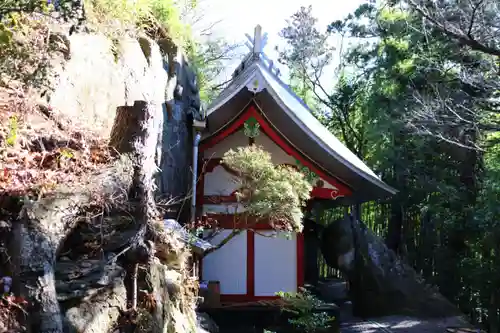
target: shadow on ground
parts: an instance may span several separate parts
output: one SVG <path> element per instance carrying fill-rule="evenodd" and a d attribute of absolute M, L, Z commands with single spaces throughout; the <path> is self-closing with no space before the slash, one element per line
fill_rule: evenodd
<path fill-rule="evenodd" d="M 341 333 L 374 333 L 385 332 L 404 333 L 444 333 L 448 327 L 464 327 L 472 328 L 463 318 L 455 317 L 428 320 L 401 316 L 391 316 L 389 317 L 383 317 L 371 320 L 354 320 L 341 324 Z"/>

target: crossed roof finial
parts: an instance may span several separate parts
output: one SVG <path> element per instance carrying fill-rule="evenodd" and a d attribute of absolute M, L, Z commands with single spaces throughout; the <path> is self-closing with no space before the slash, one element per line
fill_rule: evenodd
<path fill-rule="evenodd" d="M 275 75 L 279 76 L 280 72 L 278 68 L 273 67 L 273 62 L 263 51 L 263 50 L 267 43 L 268 37 L 268 33 L 262 33 L 262 27 L 258 24 L 254 29 L 254 37 L 250 36 L 247 32 L 245 35 L 247 39 L 245 43 L 250 52 L 250 55 L 247 55 L 240 65 L 238 67 L 233 74 L 233 78 L 239 75 L 245 68 L 249 62 L 254 61 L 250 59 L 261 59 L 268 63 L 269 68 Z"/>
<path fill-rule="evenodd" d="M 254 54 L 258 54 L 262 53 L 264 48 L 267 43 L 268 34 L 266 33 L 262 34 L 262 27 L 258 24 L 254 29 L 254 35 L 253 37 L 248 34 L 249 33 L 245 34 L 245 35 L 247 39 L 246 45 Z"/>

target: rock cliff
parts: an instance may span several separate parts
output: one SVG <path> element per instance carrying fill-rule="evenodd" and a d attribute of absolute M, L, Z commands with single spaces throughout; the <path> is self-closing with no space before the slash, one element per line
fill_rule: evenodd
<path fill-rule="evenodd" d="M 30 85 L 3 72 L 0 89 L 0 215 L 0 276 L 12 278 L 12 285 L 0 308 L 0 332 L 193 332 L 197 326 L 195 310 L 197 280 L 190 275 L 187 260 L 190 254 L 176 235 L 162 230 L 159 210 L 166 208 L 145 201 L 154 188 L 143 175 L 154 176 L 157 181 L 156 196 L 184 198 L 190 179 L 190 119 L 200 116 L 200 105 L 195 75 L 181 51 L 166 35 L 154 40 L 147 36 L 111 38 L 99 33 L 70 33 L 69 26 L 48 21 L 35 26 L 29 36 L 13 36 L 28 47 L 39 35 L 48 45 L 43 85 Z M 140 255 L 142 250 L 147 252 L 146 257 Z"/>

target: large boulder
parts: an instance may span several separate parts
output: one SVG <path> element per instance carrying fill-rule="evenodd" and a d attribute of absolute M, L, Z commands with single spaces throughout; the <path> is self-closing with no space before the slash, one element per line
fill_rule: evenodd
<path fill-rule="evenodd" d="M 218 326 L 212 318 L 207 314 L 202 312 L 198 312 L 197 315 L 197 333 L 217 333 L 219 332 L 219 328 Z"/>
<path fill-rule="evenodd" d="M 327 227 L 320 231 L 320 247 L 327 264 L 342 271 L 349 281 L 349 291 L 354 307 L 355 314 L 361 316 L 380 316 L 394 314 L 401 314 L 424 317 L 448 317 L 462 315 L 460 311 L 437 291 L 426 283 L 406 262 L 398 257 L 394 252 L 387 248 L 384 242 L 360 221 L 356 221 L 350 218 L 345 218 L 331 222 Z"/>

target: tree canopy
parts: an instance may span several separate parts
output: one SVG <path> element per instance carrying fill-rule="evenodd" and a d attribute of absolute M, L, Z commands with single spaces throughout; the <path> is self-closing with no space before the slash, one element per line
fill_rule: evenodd
<path fill-rule="evenodd" d="M 395 0 L 380 2 L 366 2 L 342 20 L 334 21 L 326 27 L 319 27 L 310 10 L 300 8 L 287 24 L 282 35 L 289 48 L 282 62 L 293 69 L 297 67 L 297 55 L 310 49 L 303 74 L 305 85 L 291 87 L 301 96 L 309 96 L 315 115 L 352 150 L 399 192 L 392 200 L 362 207 L 361 217 L 385 239 L 388 246 L 409 261 L 429 282 L 438 286 L 441 292 L 476 321 L 490 327 L 490 332 L 498 332 L 499 284 L 494 278 L 500 269 L 500 227 L 496 205 L 500 187 L 497 176 L 498 155 L 499 77 L 500 6 L 498 1 L 480 0 L 466 1 Z M 335 38 L 343 42 L 340 52 L 333 53 L 331 49 L 325 50 L 325 41 Z M 329 68 L 316 59 L 331 59 L 340 56 L 338 68 Z M 332 90 L 321 84 L 321 78 L 336 76 Z"/>

